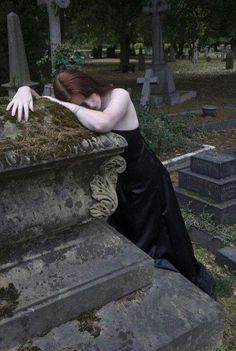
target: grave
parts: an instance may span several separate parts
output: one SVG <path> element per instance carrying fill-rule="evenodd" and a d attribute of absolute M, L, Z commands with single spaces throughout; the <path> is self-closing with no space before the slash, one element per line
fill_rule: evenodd
<path fill-rule="evenodd" d="M 115 133 L 97 134 L 82 127 L 72 113 L 63 107 L 45 99 L 37 100 L 28 123 L 19 123 L 5 111 L 8 99 L 0 98 L 0 258 L 0 351 L 25 350 L 19 346 L 31 338 L 38 346 L 31 349 L 46 351 L 58 351 L 63 349 L 107 351 L 111 349 L 141 351 L 216 350 L 222 337 L 224 314 L 222 307 L 179 274 L 155 269 L 151 258 L 107 224 L 106 219 L 117 208 L 117 198 L 115 188 L 118 175 L 125 170 L 125 161 L 120 155 L 128 143 Z M 90 332 L 80 332 L 78 320 L 83 324 L 83 314 L 94 309 L 99 310 L 100 325 L 89 328 Z"/>
<path fill-rule="evenodd" d="M 226 70 L 233 69 L 234 67 L 234 57 L 233 52 L 232 50 L 228 50 L 228 53 L 227 51 L 225 60 L 226 66 Z"/>
<path fill-rule="evenodd" d="M 143 9 L 144 14 L 152 16 L 152 63 L 150 68 L 151 70 L 151 77 L 157 77 L 158 81 L 150 86 L 151 93 L 148 102 L 154 105 L 160 105 L 164 104 L 173 105 L 181 103 L 196 96 L 196 91 L 177 91 L 175 85 L 173 74 L 171 68 L 166 64 L 165 60 L 163 39 L 162 28 L 162 24 L 163 18 L 170 7 L 169 3 L 165 0 L 153 0 L 150 6 L 145 6 Z"/>
<path fill-rule="evenodd" d="M 19 87 L 25 85 L 33 87 L 39 84 L 31 81 L 30 76 L 24 44 L 19 17 L 18 15 L 13 12 L 7 15 L 8 38 L 9 60 L 9 73 L 10 81 L 2 86 L 8 90 L 9 97 L 13 97 Z"/>
<path fill-rule="evenodd" d="M 205 210 L 212 214 L 215 222 L 225 224 L 236 224 L 236 151 L 229 151 L 226 153 L 218 153 L 212 150 L 193 156 L 191 159 L 190 169 L 186 169 L 179 172 L 179 187 L 176 188 L 176 192 L 181 205 L 184 206 L 190 205 L 194 212 L 199 213 Z"/>

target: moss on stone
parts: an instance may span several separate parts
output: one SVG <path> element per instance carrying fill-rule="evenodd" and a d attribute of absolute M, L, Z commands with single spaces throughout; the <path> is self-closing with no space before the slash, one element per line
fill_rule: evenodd
<path fill-rule="evenodd" d="M 101 318 L 96 315 L 97 310 L 93 310 L 88 312 L 87 312 L 80 315 L 78 319 L 79 323 L 79 331 L 82 332 L 86 331 L 95 338 L 99 336 L 101 331 L 101 328 L 98 323 L 101 319 Z"/>
<path fill-rule="evenodd" d="M 31 341 L 23 345 L 18 348 L 17 351 L 41 351 L 41 350 L 38 346 L 34 346 Z"/>
<path fill-rule="evenodd" d="M 215 200 L 209 197 L 205 196 L 202 195 L 197 192 L 192 191 L 185 189 L 181 189 L 182 192 L 193 197 L 198 198 L 198 199 L 203 200 L 210 204 L 217 204 L 220 203 Z"/>
<path fill-rule="evenodd" d="M 45 161 L 57 158 L 65 157 L 69 156 L 73 147 L 78 145 L 84 139 L 89 139 L 98 135 L 82 126 L 73 114 L 73 113 L 64 107 L 45 98 L 35 101 L 34 106 L 34 112 L 30 112 L 30 117 L 28 122 L 23 122 L 19 123 L 15 117 L 12 117 L 10 112 L 6 111 L 6 107 L 9 102 L 9 98 L 1 97 L 0 100 L 0 161 L 5 166 L 19 162 L 23 157 L 27 158 L 31 161 Z"/>
<path fill-rule="evenodd" d="M 4 287 L 0 288 L 0 318 L 2 318 L 12 316 L 13 312 L 18 304 L 19 291 L 18 293 L 18 291 L 12 283 L 11 283 L 6 287 Z"/>

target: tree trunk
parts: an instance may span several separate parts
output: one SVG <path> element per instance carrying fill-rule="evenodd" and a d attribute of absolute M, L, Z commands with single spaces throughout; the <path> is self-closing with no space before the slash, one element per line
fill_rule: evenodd
<path fill-rule="evenodd" d="M 233 53 L 233 57 L 236 58 L 236 38 L 235 38 L 231 40 L 231 46 Z"/>
<path fill-rule="evenodd" d="M 129 71 L 129 67 L 130 49 L 130 39 L 128 35 L 124 35 L 124 36 L 120 38 L 120 66 L 121 72 L 126 73 Z"/>

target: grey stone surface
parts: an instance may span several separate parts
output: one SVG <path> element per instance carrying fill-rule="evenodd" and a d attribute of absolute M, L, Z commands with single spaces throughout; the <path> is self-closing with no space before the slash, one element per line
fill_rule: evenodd
<path fill-rule="evenodd" d="M 26 253 L 21 252 L 18 257 L 13 249 L 13 255 L 6 258 L 6 263 L 2 262 L 0 271 L 1 285 L 13 284 L 19 293 L 18 303 L 11 317 L 6 317 L 0 320 L 0 347 L 2 351 L 14 346 L 18 343 L 24 342 L 30 338 L 46 332 L 52 328 L 65 322 L 76 318 L 82 313 L 117 299 L 151 283 L 153 272 L 153 260 L 147 255 L 105 223 L 97 220 L 85 225 L 81 225 L 72 232 L 68 232 L 64 237 L 52 238 L 38 245 L 32 244 L 31 250 L 28 246 Z"/>
<path fill-rule="evenodd" d="M 216 223 L 225 224 L 234 224 L 236 220 L 236 215 L 235 217 L 236 209 L 236 199 L 225 201 L 223 203 L 215 204 L 209 202 L 205 200 L 191 194 L 186 193 L 182 188 L 176 187 L 175 189 L 177 197 L 181 206 L 185 208 L 190 207 L 194 213 L 199 214 L 205 210 L 211 214 L 213 219 Z"/>
<path fill-rule="evenodd" d="M 226 241 L 222 238 L 218 236 L 214 236 L 206 231 L 207 230 L 201 230 L 197 228 L 192 227 L 190 228 L 189 228 L 188 232 L 192 241 L 193 242 L 199 244 L 200 246 L 205 248 L 211 252 L 212 252 L 215 256 L 219 249 L 220 249 L 226 246 Z"/>
<path fill-rule="evenodd" d="M 236 271 L 236 249 L 232 247 L 225 247 L 218 250 L 218 251 L 216 255 L 216 261 L 219 265 L 223 266 L 226 265 L 231 270 Z"/>
<path fill-rule="evenodd" d="M 236 174 L 236 153 L 226 153 L 222 154 L 215 151 L 207 151 L 206 153 L 202 153 L 199 155 L 193 156 L 191 162 L 191 171 L 211 177 L 217 179 L 228 177 Z"/>
<path fill-rule="evenodd" d="M 138 84 L 143 84 L 143 86 L 141 94 L 140 104 L 144 106 L 148 104 L 150 102 L 151 84 L 158 84 L 158 78 L 151 75 L 153 74 L 151 69 L 147 69 L 145 72 L 145 74 L 144 78 L 138 78 L 137 81 Z"/>
<path fill-rule="evenodd" d="M 195 192 L 201 195 L 212 199 L 217 202 L 221 202 L 233 199 L 236 199 L 236 174 L 232 176 L 220 179 L 216 179 L 190 171 L 190 169 L 186 169 L 179 172 L 179 187 Z"/>
<path fill-rule="evenodd" d="M 215 351 L 219 345 L 222 336 L 224 317 L 223 307 L 217 303 L 184 278 L 180 274 L 155 268 L 153 284 L 149 286 L 114 302 L 108 304 L 95 312 L 96 320 L 88 319 L 89 329 L 80 332 L 81 321 L 73 321 L 54 329 L 44 336 L 32 339 L 32 344 L 39 347 L 41 351 L 67 351 L 71 350 L 78 351 L 171 351 Z M 94 330 L 98 332 L 95 338 L 92 334 Z"/>

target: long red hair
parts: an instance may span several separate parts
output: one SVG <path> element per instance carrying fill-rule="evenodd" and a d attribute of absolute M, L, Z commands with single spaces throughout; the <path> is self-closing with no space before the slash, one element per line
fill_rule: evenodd
<path fill-rule="evenodd" d="M 59 73 L 55 80 L 53 84 L 55 97 L 60 100 L 70 102 L 75 96 L 81 95 L 87 98 L 92 94 L 95 93 L 102 97 L 112 90 L 114 88 L 107 84 L 97 81 L 87 74 L 81 71 L 77 70 L 66 70 L 60 73 Z"/>

